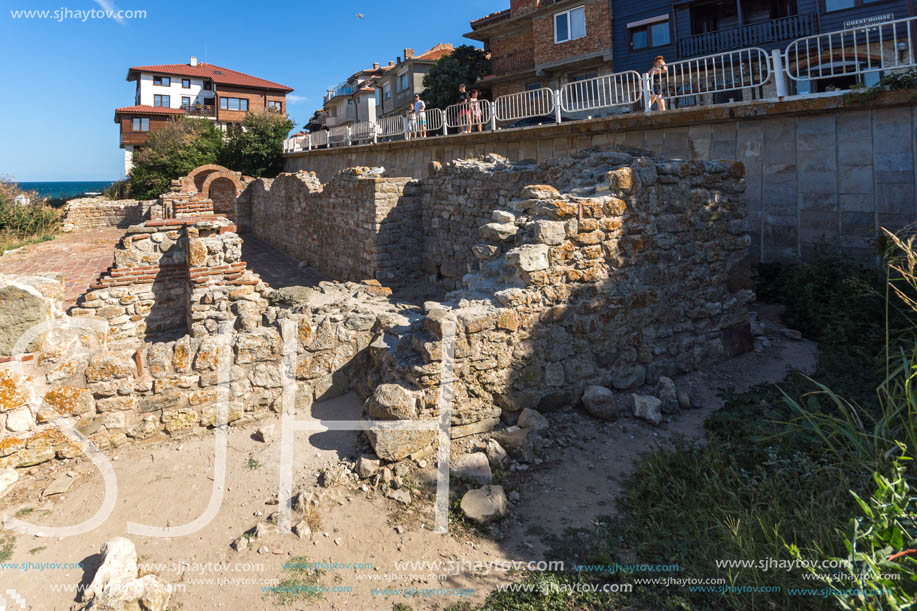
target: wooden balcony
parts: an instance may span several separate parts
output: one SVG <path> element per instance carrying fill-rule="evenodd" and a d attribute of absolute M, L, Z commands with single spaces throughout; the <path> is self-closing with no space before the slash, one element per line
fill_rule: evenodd
<path fill-rule="evenodd" d="M 199 107 L 194 106 L 188 107 L 183 105 L 182 108 L 186 115 L 194 117 L 215 117 L 215 105 L 204 105 Z"/>
<path fill-rule="evenodd" d="M 817 34 L 817 17 L 814 13 L 798 15 L 712 32 L 691 36 L 678 40 L 678 53 L 681 58 L 706 55 L 737 49 L 767 45 L 771 43 Z"/>
<path fill-rule="evenodd" d="M 508 54 L 492 58 L 491 65 L 491 75 L 498 76 L 506 74 L 525 71 L 534 69 L 535 66 L 533 50 L 528 50 Z"/>

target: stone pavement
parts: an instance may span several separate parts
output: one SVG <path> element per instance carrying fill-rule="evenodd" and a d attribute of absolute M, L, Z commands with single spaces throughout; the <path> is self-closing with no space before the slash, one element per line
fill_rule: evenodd
<path fill-rule="evenodd" d="M 65 274 L 64 308 L 68 308 L 74 305 L 78 297 L 112 264 L 115 245 L 124 234 L 124 230 L 116 228 L 102 228 L 60 235 L 53 240 L 19 248 L 0 257 L 0 273 L 21 274 L 29 274 L 55 272 Z"/>
<path fill-rule="evenodd" d="M 65 309 L 75 305 L 77 299 L 112 263 L 115 246 L 125 233 L 125 229 L 113 228 L 102 228 L 59 235 L 53 240 L 23 247 L 0 257 L 0 273 L 25 274 L 56 272 L 63 273 L 65 285 L 64 304 Z M 314 285 L 325 278 L 317 272 L 307 267 L 300 268 L 295 260 L 276 250 L 251 234 L 243 234 L 243 260 L 273 288 L 295 285 Z"/>
<path fill-rule="evenodd" d="M 247 264 L 248 268 L 261 276 L 264 281 L 272 287 L 276 289 L 294 285 L 309 286 L 317 285 L 319 281 L 329 279 L 311 267 L 300 267 L 296 260 L 271 246 L 251 233 L 240 234 L 243 239 L 242 258 Z"/>

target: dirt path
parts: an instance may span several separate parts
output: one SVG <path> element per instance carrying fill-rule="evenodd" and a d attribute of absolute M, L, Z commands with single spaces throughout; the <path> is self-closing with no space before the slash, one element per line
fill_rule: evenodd
<path fill-rule="evenodd" d="M 750 353 L 710 369 L 675 379 L 702 407 L 674 416 L 658 428 L 627 418 L 615 423 L 599 422 L 578 409 L 548 414 L 552 429 L 544 463 L 528 465 L 528 470 L 509 473 L 503 484 L 509 494 L 520 494 L 508 517 L 486 537 L 453 526 L 448 535 L 432 534 L 433 505 L 419 500 L 425 483 L 434 480 L 434 461 L 429 459 L 404 479 L 415 487 L 414 502 L 406 508 L 353 479 L 325 490 L 316 484 L 322 469 L 334 469 L 342 459 L 359 456 L 366 444 L 355 432 L 296 433 L 295 470 L 296 489 L 323 491 L 310 538 L 269 533 L 238 553 L 229 544 L 274 511 L 279 476 L 280 416 L 259 424 L 274 422 L 277 440 L 265 444 L 252 438 L 258 424 L 230 428 L 228 437 L 227 488 L 216 519 L 195 534 L 169 540 L 127 535 L 127 521 L 160 526 L 185 524 L 203 513 L 213 486 L 214 436 L 188 437 L 153 446 L 125 446 L 109 453 L 118 477 L 118 499 L 112 515 L 102 526 L 82 536 L 54 540 L 18 535 L 10 563 L 85 563 L 85 569 L 0 569 L 0 584 L 21 594 L 29 609 L 66 610 L 76 606 L 75 586 L 92 578 L 100 545 L 113 536 L 128 536 L 136 545 L 142 563 L 163 563 L 156 572 L 166 581 L 179 585 L 169 609 L 275 609 L 277 598 L 264 593 L 261 587 L 293 575 L 281 565 L 303 555 L 313 562 L 366 563 L 362 568 L 327 568 L 312 584 L 350 591 L 325 591 L 320 598 L 298 594 L 287 609 L 390 609 L 396 601 L 417 609 L 440 609 L 465 599 L 480 603 L 496 585 L 510 580 L 504 571 L 495 569 L 484 575 L 460 567 L 454 576 L 448 563 L 541 560 L 543 551 L 539 533 L 586 526 L 598 515 L 612 513 L 620 485 L 641 453 L 677 434 L 702 439 L 704 418 L 720 406 L 717 389 L 731 386 L 741 389 L 761 382 L 782 380 L 788 366 L 812 371 L 815 361 L 815 344 L 805 341 L 791 341 L 774 333 L 771 346 L 761 353 Z M 102 504 L 102 479 L 88 460 L 49 463 L 26 470 L 12 492 L 0 502 L 5 512 L 39 524 L 68 525 L 87 519 Z M 474 595 L 439 594 L 424 598 L 372 594 L 371 588 L 474 588 Z M 355 418 L 361 409 L 355 397 L 348 395 L 313 407 L 314 412 L 339 414 L 341 419 Z M 67 493 L 43 499 L 40 494 L 58 475 L 72 473 L 74 482 Z M 400 561 L 444 561 L 440 569 L 395 567 Z M 761 318 L 768 324 L 776 316 L 773 308 L 759 307 Z M 453 453 L 478 441 L 468 438 L 453 445 Z"/>

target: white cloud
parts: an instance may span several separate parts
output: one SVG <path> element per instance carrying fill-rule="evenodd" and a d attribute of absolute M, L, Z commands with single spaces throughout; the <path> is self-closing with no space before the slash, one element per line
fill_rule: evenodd
<path fill-rule="evenodd" d="M 111 0 L 94 0 L 106 13 L 110 13 L 115 21 L 122 25 L 126 25 L 126 19 L 123 17 L 118 15 L 119 10 L 116 4 Z"/>
<path fill-rule="evenodd" d="M 309 101 L 309 97 L 291 94 L 286 95 L 286 99 L 289 103 L 294 104 L 304 103 Z"/>

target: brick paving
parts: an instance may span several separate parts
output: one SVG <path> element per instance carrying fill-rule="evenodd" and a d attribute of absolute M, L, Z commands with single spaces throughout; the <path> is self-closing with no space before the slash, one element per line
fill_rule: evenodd
<path fill-rule="evenodd" d="M 125 233 L 124 229 L 104 228 L 64 234 L 51 241 L 30 245 L 0 256 L 0 273 L 25 274 L 56 272 L 64 274 L 65 287 L 64 304 L 65 309 L 75 305 L 77 299 L 104 272 L 112 265 L 114 248 Z M 297 261 L 276 250 L 265 242 L 250 234 L 244 234 L 243 260 L 273 288 L 295 285 L 314 285 L 326 278 L 311 268 L 299 267 Z"/>
<path fill-rule="evenodd" d="M 112 264 L 114 248 L 119 240 L 125 233 L 123 229 L 113 228 L 104 228 L 64 234 L 50 241 L 27 246 L 0 256 L 0 273 L 29 274 L 55 272 L 64 274 L 65 289 L 64 294 L 64 309 L 74 306 L 78 297 Z"/>

